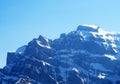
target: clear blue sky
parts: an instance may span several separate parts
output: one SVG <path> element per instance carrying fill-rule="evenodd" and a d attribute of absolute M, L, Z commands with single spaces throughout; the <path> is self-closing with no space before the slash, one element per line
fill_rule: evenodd
<path fill-rule="evenodd" d="M 52 39 L 59 37 L 59 34 L 63 32 L 67 33 L 71 31 L 76 29 L 79 24 L 95 24 L 101 26 L 104 30 L 111 31 L 120 31 L 120 24 L 119 26 L 120 18 L 120 0 L 0 0 L 0 67 L 2 67 L 5 65 L 6 61 L 5 62 L 6 59 L 7 51 L 15 50 L 19 47 L 27 43 L 34 38 L 40 36 L 38 35 L 42 35 Z"/>

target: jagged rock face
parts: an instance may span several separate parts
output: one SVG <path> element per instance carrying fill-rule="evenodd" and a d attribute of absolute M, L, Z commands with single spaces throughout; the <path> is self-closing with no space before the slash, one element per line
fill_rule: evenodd
<path fill-rule="evenodd" d="M 36 39 L 34 39 L 28 43 L 28 45 L 23 46 L 19 48 L 14 52 L 8 52 L 7 60 L 7 64 L 4 68 L 0 70 L 0 84 L 119 84 L 120 82 L 120 45 L 119 47 L 120 39 L 120 34 L 118 33 L 112 33 L 103 31 L 99 26 L 89 25 L 79 25 L 76 31 L 73 31 L 67 34 L 61 34 L 59 38 L 52 41 L 42 36 L 38 36 L 40 37 Z"/>

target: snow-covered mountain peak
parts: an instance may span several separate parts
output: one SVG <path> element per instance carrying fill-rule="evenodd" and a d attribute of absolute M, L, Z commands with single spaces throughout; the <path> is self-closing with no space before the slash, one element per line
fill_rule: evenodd
<path fill-rule="evenodd" d="M 45 37 L 41 35 L 40 35 L 38 39 L 41 43 L 41 44 L 48 45 L 49 41 L 50 40 Z"/>
<path fill-rule="evenodd" d="M 90 38 L 96 38 L 94 39 L 100 38 L 100 39 L 113 41 L 114 39 L 113 34 L 115 36 L 116 35 L 117 37 L 118 33 L 113 33 L 105 31 L 103 29 L 96 25 L 89 25 L 85 24 L 83 25 L 79 25 L 76 31 L 75 30 L 75 34 L 77 34 L 81 36 L 86 39 L 90 39 L 91 40 Z"/>
<path fill-rule="evenodd" d="M 31 41 L 30 41 L 28 45 L 32 45 L 45 48 L 49 48 L 50 49 L 49 39 L 48 39 L 45 37 L 41 35 L 37 38 L 35 38 Z"/>
<path fill-rule="evenodd" d="M 115 35 L 119 33 L 114 33 L 116 32 L 112 33 L 107 31 L 105 31 L 100 27 L 96 25 L 89 25 L 85 24 L 83 25 L 79 25 L 76 31 L 77 34 L 82 34 L 83 35 L 84 34 L 86 36 L 91 36 L 91 33 L 94 37 L 95 35 L 98 36 L 102 36 Z"/>

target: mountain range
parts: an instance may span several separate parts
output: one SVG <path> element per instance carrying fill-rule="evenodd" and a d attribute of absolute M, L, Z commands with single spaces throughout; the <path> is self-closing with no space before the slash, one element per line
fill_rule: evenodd
<path fill-rule="evenodd" d="M 0 70 L 0 84 L 120 84 L 120 33 L 104 31 L 101 27 L 94 25 L 90 25 L 84 24 L 86 25 L 79 25 L 76 30 L 69 33 L 68 34 L 62 33 L 59 38 L 52 40 L 45 37 L 41 35 L 37 38 L 35 38 L 26 45 L 24 45 L 17 49 L 16 51 L 7 53 L 7 62 L 5 67 L 1 69 Z"/>

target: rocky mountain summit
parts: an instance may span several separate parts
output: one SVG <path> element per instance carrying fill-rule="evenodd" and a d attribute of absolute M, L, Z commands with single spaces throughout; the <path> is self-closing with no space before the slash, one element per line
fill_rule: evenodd
<path fill-rule="evenodd" d="M 56 39 L 52 40 L 48 39 L 43 36 L 40 35 L 39 37 L 34 39 L 27 44 L 29 45 L 25 45 L 19 48 L 14 52 L 8 52 L 7 57 L 7 61 L 6 66 L 2 69 L 0 69 L 0 84 L 120 84 L 120 33 L 108 32 L 105 31 L 98 26 L 92 25 L 79 25 L 77 29 L 67 34 L 64 33 L 60 35 L 60 37 Z"/>

